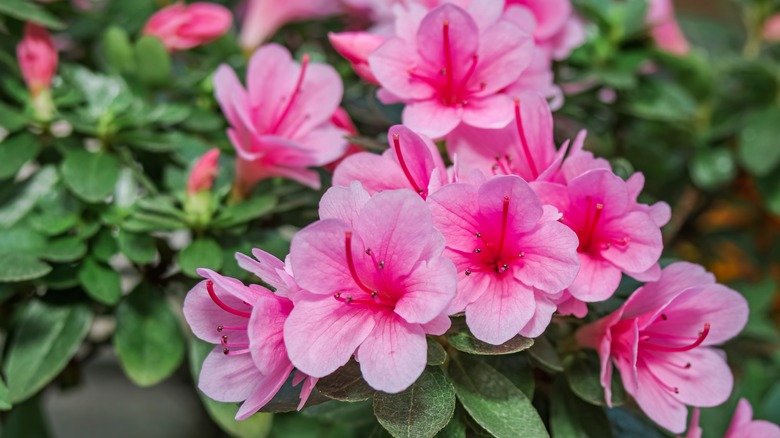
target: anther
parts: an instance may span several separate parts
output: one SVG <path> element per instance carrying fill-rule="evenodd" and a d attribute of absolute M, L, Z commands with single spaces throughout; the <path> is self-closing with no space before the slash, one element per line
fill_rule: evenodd
<path fill-rule="evenodd" d="M 466 277 L 467 276 L 471 275 L 471 270 L 467 269 L 465 272 Z"/>
<path fill-rule="evenodd" d="M 383 269 L 385 265 L 385 262 L 383 261 L 379 261 L 378 266 L 381 269 Z"/>
<path fill-rule="evenodd" d="M 474 253 L 481 253 L 481 249 L 479 248 L 478 248 L 474 250 Z"/>
<path fill-rule="evenodd" d="M 475 235 L 476 238 L 480 238 L 481 237 L 481 233 L 477 232 Z"/>

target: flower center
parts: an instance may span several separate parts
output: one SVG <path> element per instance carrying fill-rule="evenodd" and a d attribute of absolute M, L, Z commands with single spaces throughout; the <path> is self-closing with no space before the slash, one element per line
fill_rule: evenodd
<path fill-rule="evenodd" d="M 282 112 L 277 119 L 270 132 L 276 132 L 289 113 L 295 101 L 302 91 L 302 85 L 310 59 L 309 54 L 305 54 L 302 59 L 300 72 L 297 81 L 288 101 Z"/>
<path fill-rule="evenodd" d="M 580 238 L 580 243 L 578 248 L 578 252 L 585 253 L 590 253 L 596 229 L 598 225 L 604 206 L 602 203 L 594 203 L 590 197 L 586 197 L 587 208 L 584 223 L 577 233 Z"/>
<path fill-rule="evenodd" d="M 498 239 L 498 245 L 494 246 L 484 238 L 481 232 L 475 233 L 475 238 L 479 239 L 484 246 L 485 252 L 482 246 L 478 247 L 472 251 L 480 261 L 475 267 L 471 267 L 465 271 L 465 275 L 470 276 L 473 272 L 486 271 L 491 271 L 502 274 L 508 270 L 511 263 L 524 257 L 525 253 L 521 251 L 516 254 L 505 254 L 506 250 L 505 245 L 507 241 L 507 227 L 509 219 L 509 213 L 510 195 L 504 195 L 503 200 L 500 233 Z"/>
<path fill-rule="evenodd" d="M 404 159 L 400 144 L 400 137 L 398 134 L 394 134 L 393 137 L 394 148 L 400 165 L 407 179 L 412 186 L 415 191 L 424 199 L 426 198 L 425 191 L 417 184 L 412 175 Z"/>
<path fill-rule="evenodd" d="M 334 299 L 347 304 L 355 304 L 378 305 L 383 307 L 394 308 L 395 304 L 394 300 L 384 294 L 380 295 L 378 290 L 370 288 L 363 282 L 358 273 L 354 261 L 352 247 L 352 231 L 345 231 L 345 237 L 346 259 L 350 274 L 356 286 L 364 293 L 357 297 L 341 292 L 334 293 Z M 373 252 L 370 248 L 365 251 L 373 260 L 377 270 L 382 271 L 385 267 L 385 262 L 376 260 Z"/>
<path fill-rule="evenodd" d="M 651 334 L 643 331 L 643 340 L 639 340 L 639 347 L 650 350 L 666 352 L 684 352 L 689 351 L 701 345 L 708 335 L 710 330 L 710 323 L 705 323 L 703 329 L 695 339 L 690 343 L 686 345 L 673 347 L 673 346 L 660 345 L 649 342 L 645 339 L 653 338 L 670 339 L 676 340 L 685 339 L 690 340 L 690 338 L 683 338 L 667 335 Z"/>
<path fill-rule="evenodd" d="M 209 296 L 216 305 L 228 313 L 244 318 L 250 318 L 251 313 L 235 309 L 226 304 L 219 298 L 214 289 L 214 282 L 207 279 L 206 286 Z M 249 344 L 232 344 L 228 342 L 228 335 L 223 335 L 221 339 L 221 344 L 224 346 L 223 353 L 230 356 L 235 355 L 245 354 L 249 352 Z M 217 332 L 230 331 L 247 331 L 247 327 L 217 325 Z M 239 348 L 239 350 L 231 350 L 231 348 Z"/>

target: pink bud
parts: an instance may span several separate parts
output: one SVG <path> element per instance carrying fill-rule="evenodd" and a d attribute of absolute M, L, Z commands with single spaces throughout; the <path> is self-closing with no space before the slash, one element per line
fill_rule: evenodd
<path fill-rule="evenodd" d="M 37 24 L 28 22 L 25 26 L 23 41 L 17 46 L 17 56 L 22 75 L 32 95 L 36 95 L 41 91 L 50 87 L 52 79 L 56 72 L 58 63 L 58 55 L 51 37 L 46 29 Z"/>
<path fill-rule="evenodd" d="M 187 194 L 192 195 L 202 191 L 210 190 L 218 173 L 218 161 L 220 154 L 220 150 L 216 148 L 210 150 L 200 157 L 191 172 L 187 184 Z"/>
<path fill-rule="evenodd" d="M 765 40 L 772 42 L 780 42 L 780 12 L 768 18 L 764 24 L 763 35 Z"/>
<path fill-rule="evenodd" d="M 659 49 L 669 53 L 681 56 L 687 55 L 690 51 L 690 45 L 680 27 L 676 19 L 674 8 L 672 0 L 650 0 L 646 20 L 647 24 L 651 27 L 651 35 Z"/>
<path fill-rule="evenodd" d="M 160 10 L 151 17 L 143 29 L 143 34 L 158 37 L 169 51 L 184 50 L 198 46 L 214 40 L 225 34 L 229 29 L 232 23 L 232 15 L 229 10 L 222 6 L 210 3 L 201 2 L 188 5 L 177 3 Z"/>
<path fill-rule="evenodd" d="M 383 36 L 371 34 L 366 32 L 344 32 L 340 33 L 329 33 L 329 39 L 334 49 L 351 63 L 353 68 L 358 75 L 365 80 L 375 84 L 379 84 L 368 66 L 368 56 L 387 39 Z"/>
<path fill-rule="evenodd" d="M 248 0 L 247 10 L 244 15 L 240 37 L 240 43 L 243 48 L 250 53 L 263 42 L 268 39 L 281 27 L 290 22 L 323 17 L 337 13 L 341 11 L 341 2 L 337 0 Z"/>

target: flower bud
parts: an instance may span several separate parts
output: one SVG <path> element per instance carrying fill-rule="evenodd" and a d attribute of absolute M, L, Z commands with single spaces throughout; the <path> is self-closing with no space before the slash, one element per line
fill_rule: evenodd
<path fill-rule="evenodd" d="M 187 193 L 191 196 L 203 191 L 207 191 L 211 189 L 218 172 L 218 161 L 220 154 L 220 149 L 213 148 L 200 157 L 190 174 L 187 184 Z"/>
<path fill-rule="evenodd" d="M 368 56 L 386 40 L 385 37 L 364 32 L 343 32 L 341 33 L 329 33 L 328 37 L 334 49 L 351 63 L 353 68 L 358 75 L 365 80 L 372 83 L 377 84 L 377 81 L 370 69 L 368 62 Z"/>
<path fill-rule="evenodd" d="M 33 97 L 37 96 L 40 92 L 50 87 L 58 66 L 58 55 L 52 38 L 45 28 L 35 23 L 26 23 L 24 31 L 24 38 L 17 47 L 17 56 L 22 75 Z"/>
<path fill-rule="evenodd" d="M 229 10 L 220 5 L 210 3 L 201 2 L 188 5 L 177 3 L 162 9 L 155 13 L 146 24 L 142 33 L 159 38 L 168 51 L 185 50 L 198 46 L 214 40 L 225 34 L 229 29 L 232 23 L 232 16 Z"/>

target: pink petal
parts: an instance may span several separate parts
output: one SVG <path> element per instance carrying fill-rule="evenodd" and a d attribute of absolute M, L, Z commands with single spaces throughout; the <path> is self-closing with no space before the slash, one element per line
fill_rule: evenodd
<path fill-rule="evenodd" d="M 467 325 L 476 338 L 485 342 L 496 345 L 502 344 L 518 334 L 529 322 L 534 315 L 536 307 L 533 290 L 509 277 L 496 278 L 492 276 L 492 280 L 487 291 L 476 300 L 466 307 L 466 317 Z"/>
<path fill-rule="evenodd" d="M 438 336 L 442 335 L 448 331 L 451 325 L 451 321 L 445 312 L 432 319 L 431 321 L 420 325 L 425 333 L 433 335 Z"/>
<path fill-rule="evenodd" d="M 596 302 L 606 300 L 615 292 L 622 278 L 621 271 L 609 262 L 604 260 L 599 259 L 583 253 L 579 253 L 580 265 L 579 271 L 575 280 L 568 288 L 569 292 L 576 298 L 586 302 Z"/>
<path fill-rule="evenodd" d="M 222 334 L 216 330 L 219 325 L 245 327 L 249 319 L 231 314 L 220 308 L 210 297 L 206 288 L 206 281 L 201 281 L 188 293 L 184 301 L 183 310 L 186 321 L 194 334 L 199 338 L 213 344 L 220 344 Z M 226 294 L 219 294 L 220 297 L 226 299 Z M 239 307 L 242 310 L 250 311 L 252 309 L 247 309 Z M 240 301 L 232 304 L 240 305 Z M 245 338 L 242 342 L 247 342 Z"/>
<path fill-rule="evenodd" d="M 284 324 L 293 307 L 293 303 L 289 299 L 269 293 L 256 301 L 248 327 L 248 335 L 250 340 L 250 352 L 256 366 L 261 373 L 265 375 L 273 374 L 277 369 L 290 367 L 290 361 L 285 346 L 283 336 Z M 232 343 L 232 335 L 228 337 L 228 343 Z"/>
<path fill-rule="evenodd" d="M 428 261 L 421 262 L 403 282 L 404 295 L 396 302 L 395 313 L 402 317 L 406 322 L 424 324 L 433 320 L 447 308 L 455 296 L 457 285 L 457 272 L 452 262 L 447 257 L 437 257 Z"/>
<path fill-rule="evenodd" d="M 671 391 L 660 386 L 655 381 L 652 376 L 649 375 L 646 367 L 640 367 L 638 370 L 639 385 L 637 391 L 633 395 L 643 412 L 649 416 L 656 423 L 674 433 L 679 434 L 685 431 L 686 426 L 687 410 L 684 404 L 677 399 Z"/>
<path fill-rule="evenodd" d="M 624 306 L 624 319 L 635 318 L 647 313 L 654 313 L 684 291 L 691 287 L 711 284 L 715 283 L 715 277 L 709 273 L 701 266 L 685 262 L 676 262 L 663 269 L 661 277 L 657 282 L 649 283 L 644 286 L 631 295 Z"/>
<path fill-rule="evenodd" d="M 354 223 L 360 212 L 370 198 L 369 194 L 363 187 L 360 182 L 355 181 L 345 187 L 332 187 L 322 196 L 319 206 L 319 215 L 320 219 L 326 219 L 330 218 L 340 220 L 354 227 Z"/>
<path fill-rule="evenodd" d="M 285 288 L 286 284 L 279 275 L 279 270 L 284 270 L 284 263 L 272 255 L 260 249 L 254 248 L 252 252 L 255 258 L 250 257 L 240 253 L 236 253 L 235 256 L 239 266 L 246 271 L 251 273 L 258 277 L 265 283 L 277 289 L 281 288 Z"/>
<path fill-rule="evenodd" d="M 447 73 L 453 76 L 453 83 L 461 83 L 465 77 L 472 62 L 473 56 L 477 53 L 479 41 L 479 31 L 473 18 L 461 8 L 451 4 L 443 4 L 427 14 L 420 24 L 417 35 L 417 46 L 423 62 L 429 66 L 434 66 L 432 70 L 437 71 L 447 65 L 447 55 L 454 71 Z M 448 26 L 449 53 L 446 52 L 443 28 L 446 22 Z"/>
<path fill-rule="evenodd" d="M 520 177 L 512 175 L 510 176 L 498 176 L 491 179 L 480 187 L 478 193 L 478 202 L 481 221 L 480 225 L 484 227 L 488 223 L 500 230 L 502 220 L 505 197 L 509 196 L 507 233 L 523 233 L 528 232 L 535 227 L 542 215 L 543 211 L 542 205 L 538 197 L 528 184 Z M 488 230 L 478 230 L 483 233 Z"/>
<path fill-rule="evenodd" d="M 451 315 L 465 311 L 468 305 L 480 299 L 492 286 L 491 275 L 472 274 L 468 276 L 459 272 L 459 278 L 457 292 L 455 297 L 449 306 L 447 313 Z"/>
<path fill-rule="evenodd" d="M 397 316 L 391 313 L 377 315 L 376 325 L 360 346 L 359 353 L 361 371 L 367 383 L 374 389 L 388 393 L 398 393 L 412 385 L 422 373 L 425 368 L 427 357 L 427 345 L 425 334 L 419 325 L 407 323 Z"/>
<path fill-rule="evenodd" d="M 368 60 L 371 71 L 380 84 L 392 94 L 404 99 L 427 99 L 433 96 L 434 90 L 431 86 L 409 75 L 410 70 L 422 62 L 414 46 L 399 38 L 394 38 L 385 42 L 369 55 Z"/>
<path fill-rule="evenodd" d="M 276 122 L 275 118 L 283 110 L 278 107 L 283 105 L 293 91 L 300 72 L 300 66 L 294 62 L 288 50 L 278 44 L 272 43 L 261 47 L 251 56 L 247 70 L 247 87 L 249 95 L 249 102 L 254 106 L 264 105 L 268 107 L 256 112 L 257 128 L 266 133 Z"/>
<path fill-rule="evenodd" d="M 304 407 L 317 383 L 319 379 L 308 376 L 307 375 L 301 389 L 299 406 L 296 407 L 299 412 Z"/>
<path fill-rule="evenodd" d="M 463 116 L 463 108 L 458 106 L 445 106 L 435 99 L 424 100 L 411 102 L 405 107 L 402 114 L 402 118 L 404 125 L 416 132 L 424 134 L 432 138 L 437 139 L 446 135 L 454 129 L 460 123 Z"/>
<path fill-rule="evenodd" d="M 545 222 L 539 224 L 536 228 L 520 237 L 519 244 L 525 254 L 521 261 L 522 267 L 514 271 L 514 276 L 523 283 L 548 293 L 554 293 L 569 287 L 575 279 L 579 270 L 580 261 L 576 251 L 579 241 L 576 234 L 566 226 L 558 222 Z"/>
<path fill-rule="evenodd" d="M 306 296 L 297 301 L 284 326 L 284 338 L 290 359 L 297 369 L 313 377 L 324 377 L 347 363 L 357 348 L 373 330 L 376 323 L 371 310 L 358 306 L 353 306 L 336 300 L 332 297 L 322 297 Z"/>
<path fill-rule="evenodd" d="M 223 352 L 223 347 L 217 346 L 204 360 L 198 380 L 198 388 L 211 399 L 222 402 L 238 402 L 247 399 L 257 387 L 257 380 L 262 378 L 262 374 L 258 370 L 249 354 L 245 354 L 234 356 L 226 356 Z"/>
<path fill-rule="evenodd" d="M 519 334 L 526 337 L 535 338 L 541 335 L 549 325 L 553 314 L 556 310 L 556 306 L 544 293 L 535 292 L 536 308 L 533 316 L 527 324 L 520 330 Z"/>
<path fill-rule="evenodd" d="M 730 425 L 725 433 L 724 438 L 780 438 L 780 426 L 768 421 L 760 420 L 752 420 L 753 414 L 750 404 L 746 399 L 742 398 L 739 401 Z"/>
<path fill-rule="evenodd" d="M 463 106 L 462 119 L 465 124 L 479 128 L 488 129 L 498 129 L 506 127 L 513 120 L 512 108 L 513 108 L 511 99 L 507 95 L 501 94 L 495 94 L 482 98 L 473 97 L 468 100 L 467 104 Z"/>
<path fill-rule="evenodd" d="M 319 63 L 310 63 L 305 73 L 301 87 L 294 103 L 284 117 L 278 128 L 279 135 L 295 138 L 298 133 L 305 133 L 324 123 L 329 121 L 334 113 L 339 107 L 343 93 L 343 84 L 340 76 L 332 66 Z M 336 156 L 326 162 L 333 161 L 343 153 L 343 148 Z M 326 144 L 321 147 L 324 149 L 333 149 Z M 289 95 L 293 92 L 294 87 L 288 91 Z"/>
<path fill-rule="evenodd" d="M 701 407 L 710 407 L 720 405 L 728 399 L 733 387 L 733 376 L 722 353 L 713 349 L 700 347 L 686 352 L 677 353 L 655 352 L 642 350 L 640 354 L 640 361 L 645 361 L 646 365 L 655 376 L 667 386 L 679 389 L 677 394 L 670 391 L 670 395 L 683 404 Z M 660 385 L 656 382 L 647 381 L 643 385 Z M 688 363 L 692 364 L 689 368 L 685 368 Z"/>
<path fill-rule="evenodd" d="M 417 134 L 408 128 L 402 125 L 394 125 L 388 132 L 388 142 L 391 146 L 391 151 L 389 154 L 397 163 L 401 164 L 401 157 L 409 172 L 412 179 L 419 188 L 425 189 L 429 182 L 433 171 L 438 168 L 440 172 L 445 172 L 446 170 L 440 154 L 435 144 L 428 138 Z M 393 147 L 396 135 L 398 138 L 398 145 L 401 152 L 401 156 L 399 158 L 397 148 Z M 407 181 L 407 184 L 398 188 L 411 187 L 411 183 Z"/>
<path fill-rule="evenodd" d="M 628 205 L 628 190 L 624 181 L 609 170 L 603 169 L 596 169 L 587 172 L 570 181 L 568 187 L 570 201 L 573 206 L 584 206 L 588 205 L 589 199 L 591 203 L 603 203 L 602 220 L 621 215 L 624 213 Z"/>
<path fill-rule="evenodd" d="M 345 130 L 330 123 L 324 123 L 317 126 L 309 128 L 303 128 L 304 124 L 292 125 L 301 129 L 300 133 L 290 134 L 298 146 L 306 151 L 309 159 L 307 165 L 312 166 L 321 166 L 337 160 L 343 155 L 349 145 L 346 135 L 349 134 Z M 311 129 L 306 132 L 302 129 Z"/>
<path fill-rule="evenodd" d="M 640 211 L 634 211 L 614 219 L 603 225 L 609 230 L 603 231 L 603 237 L 618 242 L 626 239 L 628 244 L 613 243 L 606 249 L 602 249 L 600 253 L 603 258 L 611 262 L 623 270 L 630 272 L 643 272 L 652 267 L 659 259 L 663 248 L 662 233 L 650 216 Z"/>
<path fill-rule="evenodd" d="M 484 82 L 485 86 L 478 94 L 483 96 L 497 92 L 505 88 L 517 80 L 522 72 L 530 64 L 534 51 L 534 45 L 532 36 L 526 33 L 513 23 L 506 20 L 501 20 L 490 27 L 487 31 L 480 35 L 478 56 L 479 60 L 478 68 L 470 83 L 478 85 Z"/>
<path fill-rule="evenodd" d="M 259 410 L 273 399 L 287 380 L 293 368 L 291 363 L 286 367 L 281 368 L 269 375 L 260 375 L 255 382 L 256 386 L 253 391 L 240 407 L 235 417 L 236 420 L 243 420 L 248 418 Z"/>
<path fill-rule="evenodd" d="M 338 166 L 334 172 L 332 184 L 340 186 L 347 186 L 355 182 L 360 182 L 366 191 L 371 194 L 388 190 L 411 187 L 400 166 L 390 158 L 390 150 L 381 155 L 369 152 L 361 152 L 345 158 Z"/>
<path fill-rule="evenodd" d="M 323 219 L 308 226 L 296 234 L 291 243 L 290 258 L 292 268 L 295 273 L 298 284 L 304 289 L 315 294 L 332 295 L 342 290 L 345 285 L 353 285 L 354 281 L 346 264 L 345 232 L 352 230 L 347 223 L 336 219 Z M 361 246 L 360 236 L 353 236 L 352 244 L 353 248 Z"/>

